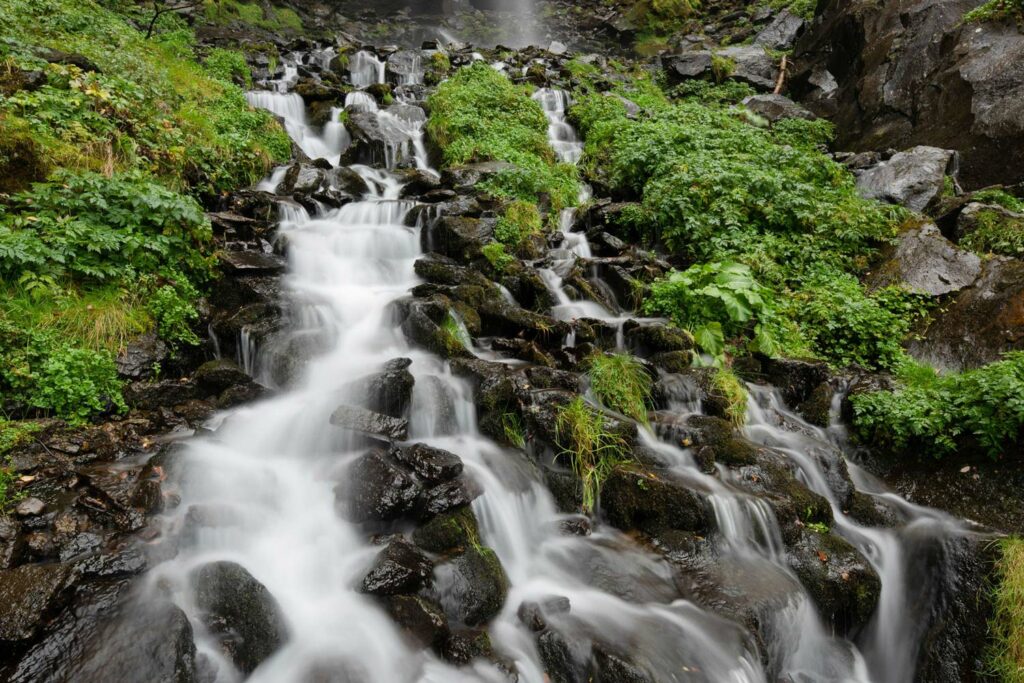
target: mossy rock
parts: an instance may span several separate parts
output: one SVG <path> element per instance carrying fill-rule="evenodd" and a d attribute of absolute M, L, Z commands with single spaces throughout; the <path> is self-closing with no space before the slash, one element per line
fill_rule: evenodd
<path fill-rule="evenodd" d="M 444 554 L 480 545 L 479 532 L 476 517 L 468 505 L 455 510 L 436 516 L 413 532 L 413 541 L 420 547 L 429 552 Z"/>

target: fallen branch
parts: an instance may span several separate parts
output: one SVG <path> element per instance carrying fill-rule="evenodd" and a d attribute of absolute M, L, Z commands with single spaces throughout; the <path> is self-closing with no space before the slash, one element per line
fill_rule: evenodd
<path fill-rule="evenodd" d="M 787 56 L 783 55 L 780 66 L 780 71 L 773 94 L 780 94 L 784 84 L 788 63 Z"/>

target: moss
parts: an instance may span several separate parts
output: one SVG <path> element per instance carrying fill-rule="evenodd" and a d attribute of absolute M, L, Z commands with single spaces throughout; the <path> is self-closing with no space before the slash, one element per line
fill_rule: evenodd
<path fill-rule="evenodd" d="M 420 547 L 430 552 L 443 553 L 475 547 L 480 547 L 480 540 L 476 517 L 469 506 L 465 506 L 456 510 L 438 515 L 417 529 L 413 533 L 413 540 Z"/>
<path fill-rule="evenodd" d="M 32 183 L 44 180 L 51 167 L 43 157 L 39 144 L 33 135 L 29 123 L 20 118 L 9 114 L 0 116 L 0 194 L 11 194 L 28 188 Z"/>

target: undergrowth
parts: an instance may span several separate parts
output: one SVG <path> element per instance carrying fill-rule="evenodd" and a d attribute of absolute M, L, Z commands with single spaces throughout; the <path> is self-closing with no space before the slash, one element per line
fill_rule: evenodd
<path fill-rule="evenodd" d="M 573 401 L 559 408 L 556 418 L 556 436 L 563 456 L 569 459 L 574 472 L 579 477 L 582 487 L 582 508 L 585 513 L 592 513 L 597 503 L 603 483 L 614 468 L 626 458 L 628 444 L 624 437 L 612 430 L 606 417 L 588 405 L 582 397 L 576 397 Z"/>
<path fill-rule="evenodd" d="M 576 166 L 558 162 L 547 140 L 547 121 L 539 104 L 531 99 L 526 89 L 513 83 L 488 65 L 479 62 L 459 70 L 436 89 L 427 102 L 430 115 L 427 126 L 429 133 L 442 149 L 445 166 L 487 161 L 506 161 L 516 167 L 501 172 L 483 182 L 482 188 L 499 196 L 536 203 L 547 196 L 556 210 L 572 205 L 576 202 L 579 191 Z"/>

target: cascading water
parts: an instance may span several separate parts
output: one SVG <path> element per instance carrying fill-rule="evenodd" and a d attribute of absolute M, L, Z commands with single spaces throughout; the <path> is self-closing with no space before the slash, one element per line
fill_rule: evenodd
<path fill-rule="evenodd" d="M 560 513 L 536 466 L 522 452 L 506 449 L 479 434 L 471 387 L 433 355 L 410 347 L 388 314 L 389 306 L 419 282 L 412 266 L 421 253 L 420 227 L 406 225 L 415 203 L 401 199 L 401 184 L 390 168 L 351 167 L 371 189 L 363 200 L 311 215 L 294 203 L 282 202 L 280 232 L 288 247 L 289 267 L 286 283 L 297 334 L 317 334 L 327 350 L 311 360 L 295 386 L 273 398 L 221 415 L 212 434 L 188 442 L 179 503 L 167 522 L 180 533 L 177 552 L 149 574 L 149 596 L 168 595 L 189 615 L 212 678 L 229 683 L 242 678 L 203 626 L 193 587 L 194 571 L 210 562 L 226 560 L 240 564 L 276 598 L 288 633 L 287 642 L 247 679 L 280 683 L 320 680 L 391 683 L 507 680 L 505 673 L 485 659 L 459 670 L 411 644 L 374 600 L 355 589 L 380 548 L 367 541 L 365 530 L 339 514 L 336 488 L 350 464 L 365 451 L 361 437 L 328 424 L 337 406 L 359 400 L 352 383 L 395 358 L 409 357 L 414 381 L 408 439 L 457 453 L 484 493 L 471 504 L 480 523 L 481 541 L 496 551 L 512 588 L 489 632 L 496 651 L 510 659 L 521 682 L 542 683 L 548 679 L 533 635 L 516 612 L 522 603 L 566 598 L 572 609 L 545 615 L 551 632 L 565 634 L 575 643 L 613 643 L 658 681 L 910 683 L 916 651 L 913 551 L 908 538 L 935 542 L 966 531 L 952 519 L 902 502 L 851 465 L 854 482 L 863 492 L 895 507 L 908 521 L 896 530 L 879 530 L 858 525 L 842 512 L 823 472 L 822 459 L 843 460 L 835 434 L 808 426 L 783 408 L 774 393 L 752 386 L 748 437 L 791 458 L 809 487 L 831 503 L 838 532 L 863 550 L 883 578 L 882 598 L 871 626 L 855 643 L 829 634 L 802 584 L 787 565 L 778 520 L 767 501 L 743 490 L 725 467 L 712 476 L 699 469 L 690 451 L 660 441 L 641 427 L 640 445 L 706 501 L 716 523 L 712 536 L 719 584 L 758 603 L 765 652 L 739 622 L 721 617 L 679 596 L 678 578 L 669 563 L 616 530 L 599 525 L 585 537 L 565 534 L 562 526 L 575 518 Z M 562 306 L 581 306 L 562 314 L 618 320 L 602 307 L 568 301 L 556 271 L 590 255 L 585 236 L 571 234 L 572 212 L 564 214 L 562 252 L 545 276 Z M 345 107 L 389 117 L 404 126 L 417 167 L 427 169 L 421 122 L 380 111 L 368 94 L 352 93 Z M 306 118 L 284 93 L 252 94 L 249 101 L 285 112 L 295 142 L 327 146 L 328 142 L 296 123 Z M 545 94 L 540 98 L 558 135 L 553 143 L 580 144 L 553 121 L 564 121 L 565 97 Z M 383 66 L 356 54 L 352 68 L 363 86 L 383 80 Z M 670 410 L 681 415 L 700 409 L 683 387 Z M 255 351 L 245 345 L 243 362 L 253 370 Z M 579 159 L 578 149 L 561 148 L 566 159 Z M 436 590 L 444 594 L 446 577 L 439 571 Z M 273 189 L 281 178 L 263 183 Z"/>

